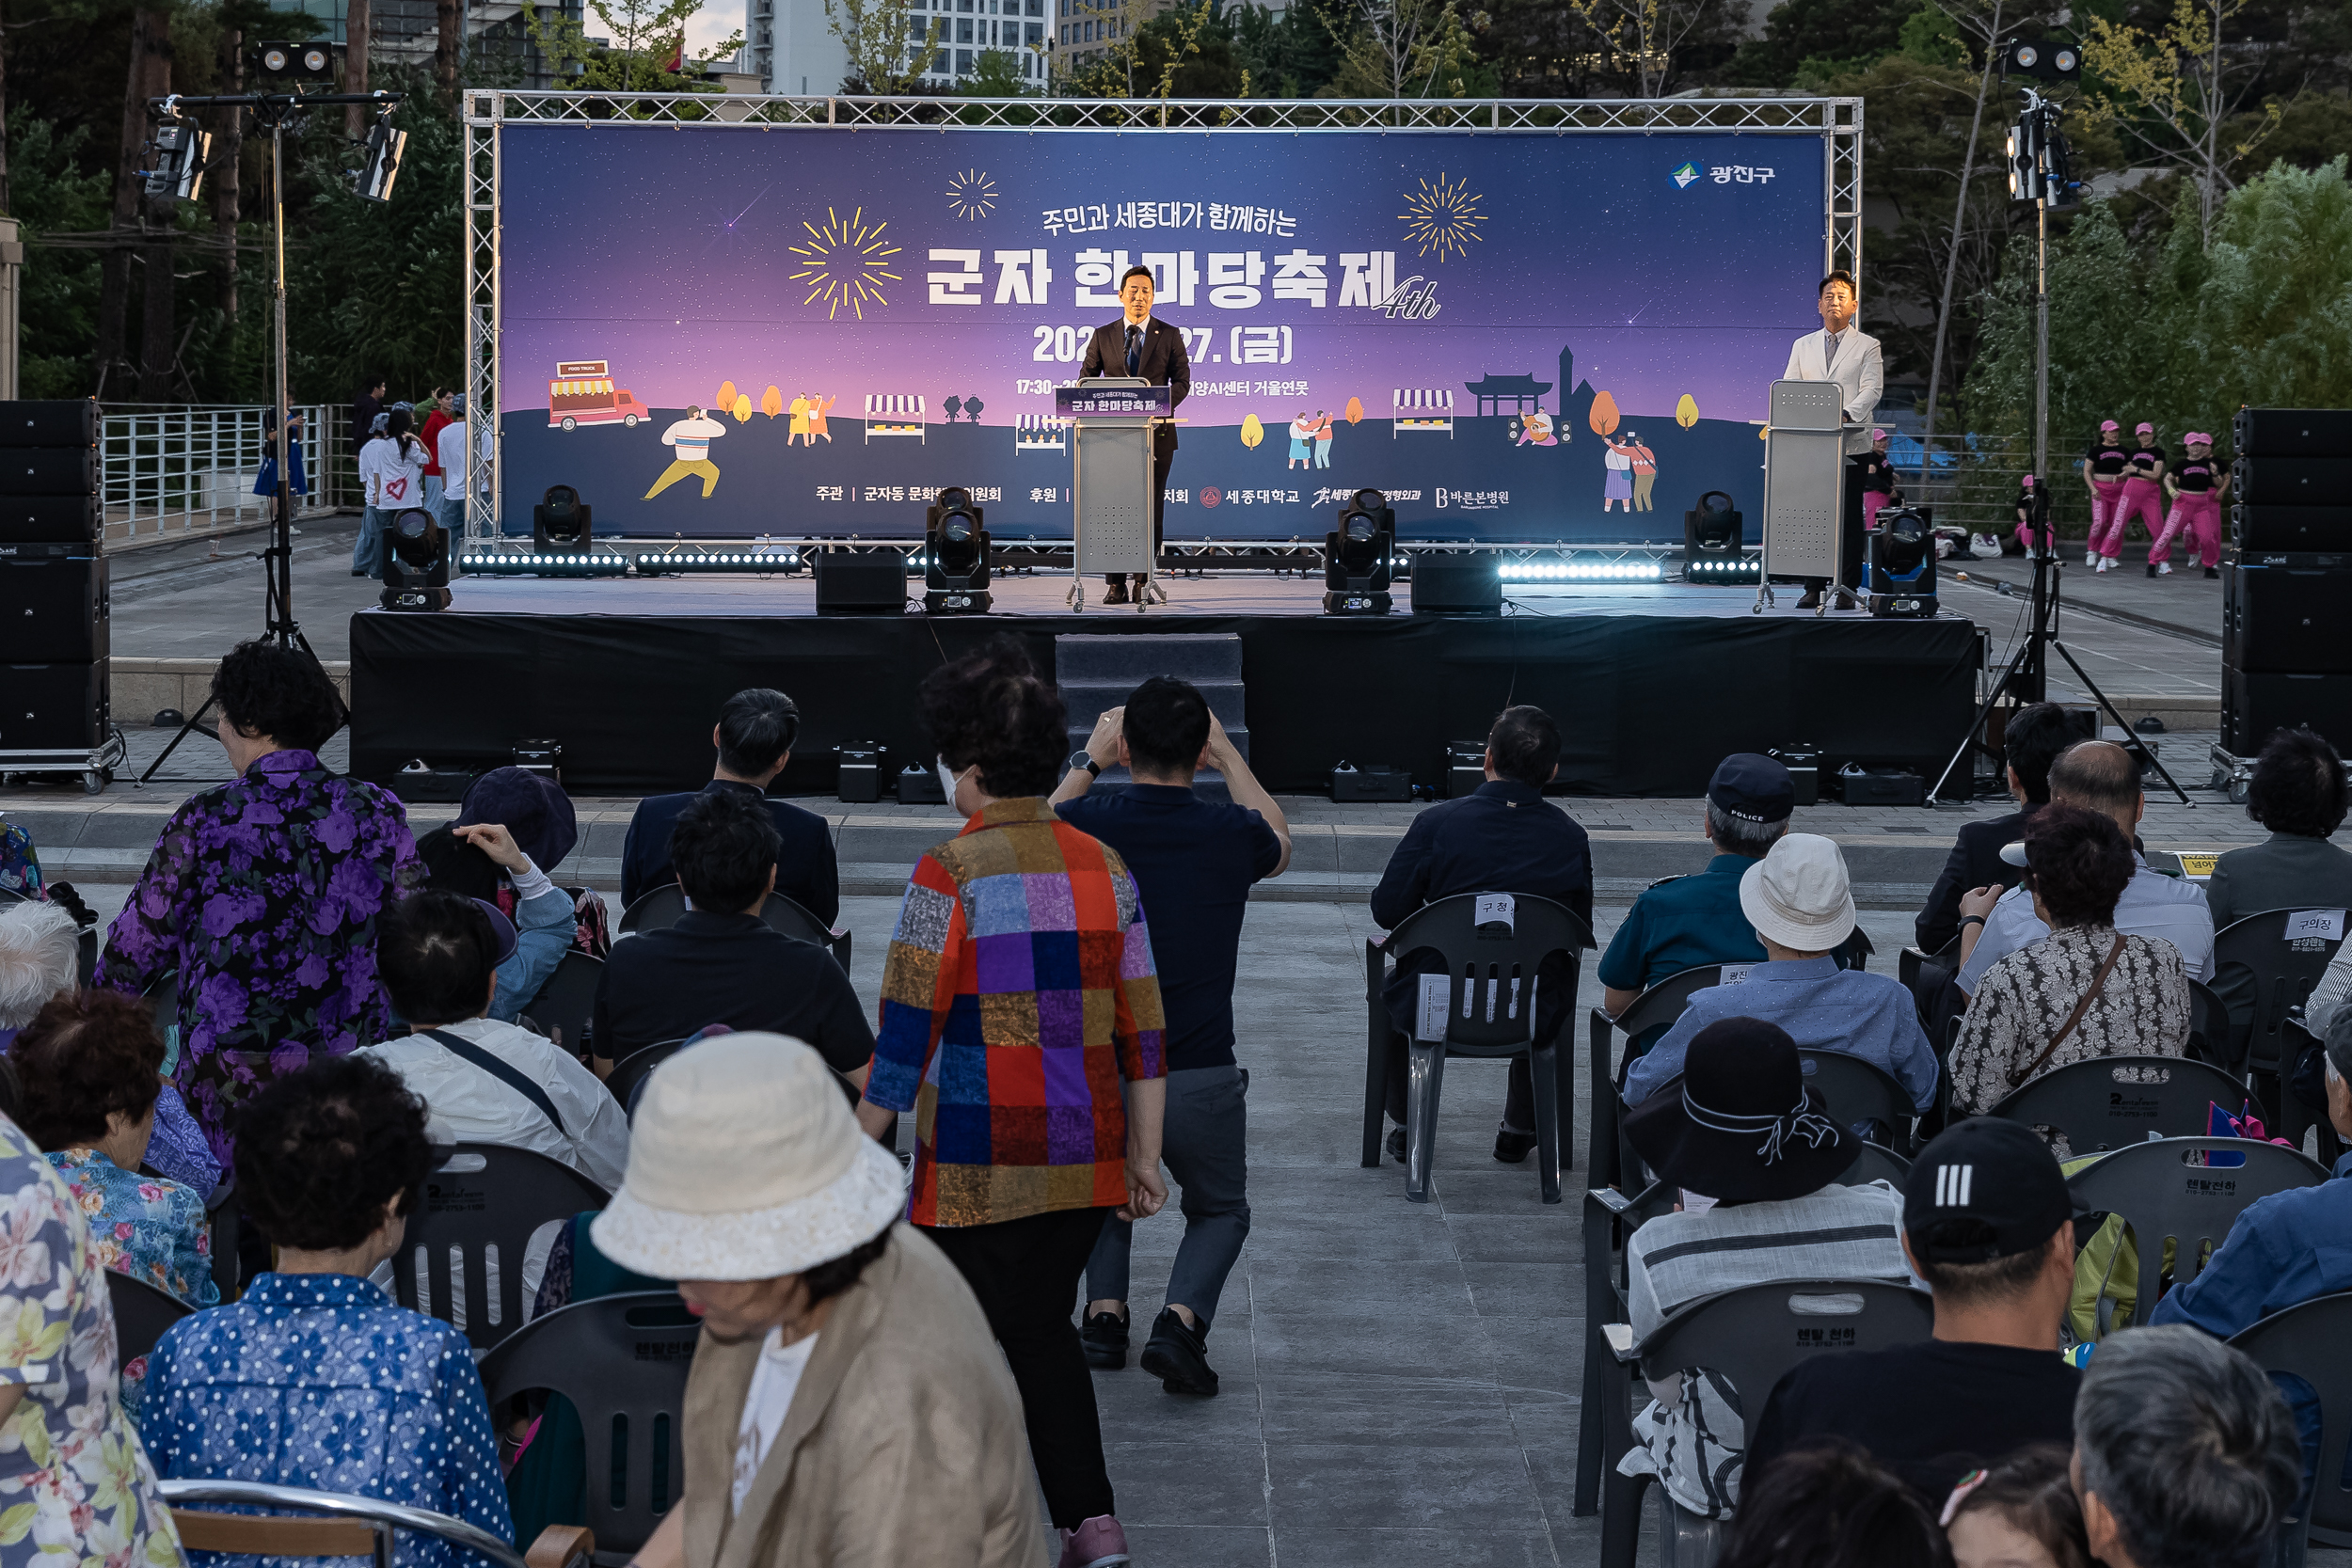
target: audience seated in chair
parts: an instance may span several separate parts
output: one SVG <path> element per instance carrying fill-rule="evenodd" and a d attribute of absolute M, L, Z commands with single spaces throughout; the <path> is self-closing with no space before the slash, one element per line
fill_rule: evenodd
<path fill-rule="evenodd" d="M 1913 1284 L 1899 1241 L 1900 1196 L 1883 1180 L 1848 1188 L 1834 1182 L 1855 1159 L 1856 1140 L 1833 1123 L 1804 1085 L 1796 1044 L 1786 1032 L 1767 1022 L 1731 1018 L 1705 1028 L 1689 1044 L 1682 1093 L 1653 1098 L 1626 1116 L 1625 1135 L 1658 1176 L 1684 1191 L 1684 1206 L 1639 1227 L 1627 1243 L 1628 1307 L 1637 1346 L 1677 1309 L 1706 1295 L 1777 1280 L 1864 1280 Z M 1712 1377 L 1688 1370 L 1649 1386 L 1653 1401 L 1634 1420 L 1638 1443 L 1620 1465 L 1624 1474 L 1654 1473 L 1675 1501 L 1696 1514 L 1728 1518 L 1738 1500 L 1743 1424 Z"/>
<path fill-rule="evenodd" d="M 1151 932 L 1166 1022 L 1167 1082 L 1163 1148 L 1170 1175 L 1183 1186 L 1184 1238 L 1139 1364 L 1168 1391 L 1213 1397 L 1219 1386 L 1204 1347 L 1224 1285 L 1251 1227 L 1247 1190 L 1247 1074 L 1236 1064 L 1232 996 L 1249 887 L 1286 869 L 1292 853 L 1286 818 L 1227 736 L 1202 694 L 1187 682 L 1154 675 L 1101 717 L 1089 742 L 1086 766 L 1072 766 L 1052 799 L 1061 818 L 1105 844 L 1123 860 L 1153 921 Z M 1128 1301 L 1133 1223 L 1114 1217 L 1105 1223 L 1089 1260 L 1082 1334 L 1089 1364 L 1100 1370 L 1122 1369 L 1130 1341 Z M 1129 766 L 1134 783 L 1116 794 L 1089 794 L 1097 769 L 1116 762 Z M 1195 796 L 1193 775 L 1204 767 L 1219 773 L 1232 800 L 1219 804 Z"/>
<path fill-rule="evenodd" d="M 1952 1560 L 1931 1505 L 1912 1492 L 1899 1478 L 1850 1445 L 1807 1450 L 1783 1459 L 1752 1490 L 1751 1500 L 1741 1508 L 1715 1568 L 1952 1568 Z"/>
<path fill-rule="evenodd" d="M 1758 753 L 1734 753 L 1719 765 L 1708 785 L 1702 832 L 1716 852 L 1702 872 L 1656 881 L 1636 898 L 1597 965 L 1607 1013 L 1615 1018 L 1648 987 L 1685 970 L 1717 964 L 1761 962 L 1768 957 L 1742 911 L 1740 890 L 1744 874 L 1786 832 L 1794 806 L 1794 786 L 1784 765 Z M 1665 1032 L 1663 1025 L 1629 1045 L 1629 1057 L 1648 1051 Z"/>
<path fill-rule="evenodd" d="M 0 904 L 0 1051 L 54 998 L 77 988 L 79 927 L 72 913 L 59 906 L 37 899 Z"/>
<path fill-rule="evenodd" d="M 1752 1471 L 1780 1454 L 1828 1440 L 1852 1441 L 1930 1499 L 1939 1501 L 1966 1475 L 2029 1444 L 2068 1442 L 2080 1373 L 2057 1353 L 2074 1275 L 2074 1204 L 2057 1161 L 2030 1128 L 1980 1117 L 1961 1122 L 1933 1139 L 1913 1163 L 1904 1192 L 1902 1250 L 1935 1300 L 1934 1338 L 1910 1346 L 1814 1356 L 1798 1364 L 1772 1391 L 1752 1429 L 1745 1461 Z"/>
<path fill-rule="evenodd" d="M 277 1248 L 276 1269 L 254 1278 L 240 1300 L 175 1323 L 151 1355 L 140 1436 L 163 1479 L 238 1480 L 355 1494 L 447 1513 L 511 1541 L 511 1521 L 485 1395 L 464 1335 L 446 1323 L 398 1307 L 365 1276 L 394 1253 L 436 1160 L 423 1104 L 381 1062 L 363 1055 L 334 1058 L 274 1079 L 242 1108 L 234 1170 L 242 1201 Z M 391 1557 L 396 1568 L 465 1568 L 467 1556 L 437 1542 L 403 1534 Z"/>
<path fill-rule="evenodd" d="M 371 1049 L 370 1054 L 396 1072 L 451 1140 L 526 1148 L 563 1162 L 609 1192 L 618 1188 L 628 1159 L 628 1128 L 625 1112 L 585 1065 L 545 1037 L 494 1017 L 501 975 L 514 959 L 517 934 L 492 905 L 453 892 L 426 889 L 392 907 L 380 921 L 378 969 L 396 1012 L 413 1032 Z"/>
<path fill-rule="evenodd" d="M 717 791 L 688 798 L 671 834 L 669 849 L 683 889 L 693 906 L 674 926 L 631 936 L 616 943 L 600 974 L 594 1013 L 594 1042 L 599 1061 L 609 1064 L 646 1046 L 691 1036 L 709 1023 L 787 1035 L 814 1046 L 831 1066 L 863 1088 L 874 1049 L 873 1032 L 847 975 L 825 948 L 775 931 L 759 915 L 776 884 L 777 836 L 770 816 L 757 800 L 739 791 Z"/>
<path fill-rule="evenodd" d="M 1936 1053 L 1922 1029 L 1912 994 L 1892 977 L 1840 968 L 1834 953 L 1851 935 L 1857 921 L 1846 863 L 1835 841 L 1820 835 L 1790 833 L 1779 838 L 1761 860 L 1750 863 L 1739 881 L 1740 910 L 1766 950 L 1767 961 L 1750 970 L 1742 982 L 1697 990 L 1665 1037 L 1629 1067 L 1623 1094 L 1629 1103 L 1641 1102 L 1681 1070 L 1686 1048 L 1697 1032 L 1721 1019 L 1745 1017 L 1772 1022 L 1793 1037 L 1799 1049 L 1849 1053 L 1882 1069 L 1901 1084 L 1922 1114 L 1936 1102 L 1940 1069 Z"/>
<path fill-rule="evenodd" d="M 500 1022 L 514 1022 L 576 942 L 580 927 L 575 899 L 551 881 L 549 874 L 578 842 L 574 807 L 560 786 L 546 776 L 510 766 L 486 772 L 469 785 L 457 818 L 418 840 L 418 855 L 428 870 L 432 888 L 491 903 L 509 920 L 516 933 L 516 951 L 499 967 L 497 998 L 488 1016 Z"/>
<path fill-rule="evenodd" d="M 627 1183 L 589 1228 L 597 1248 L 616 1266 L 669 1280 L 705 1323 L 683 1407 L 683 1491 L 639 1560 L 712 1568 L 724 1532 L 728 1561 L 755 1568 L 958 1563 L 981 1568 L 1037 1568 L 1047 1557 L 1020 1396 L 987 1320 L 956 1267 L 915 1227 L 899 1224 L 907 1202 L 898 1162 L 862 1131 L 816 1053 L 793 1039 L 755 1034 L 718 1037 L 656 1069 L 636 1126 Z"/>
<path fill-rule="evenodd" d="M 2187 881 L 2150 869 L 2131 846 L 2145 802 L 2137 763 L 2123 747 L 2107 741 L 2085 741 L 2067 748 L 2051 767 L 2051 801 L 2087 809 L 2107 816 L 2118 827 L 2134 868 L 2116 904 L 2110 924 L 2122 933 L 2169 942 L 2190 979 L 2211 982 L 2215 924 L 2201 890 Z M 1963 898 L 1962 966 L 1955 979 L 1960 991 L 1974 999 L 1993 963 L 2048 936 L 2050 928 L 2035 911 L 2031 895 L 2024 882 L 2003 894 L 1994 883 L 1974 889 Z"/>
<path fill-rule="evenodd" d="M 718 753 L 714 776 L 698 795 L 729 794 L 764 805 L 778 833 L 775 889 L 830 927 L 839 914 L 838 872 L 831 825 L 823 816 L 765 793 L 789 760 L 800 721 L 796 706 L 785 693 L 769 689 L 748 689 L 732 695 L 723 706 L 711 738 Z M 646 892 L 679 878 L 673 862 L 670 834 L 681 812 L 699 796 L 687 792 L 647 797 L 635 809 L 624 843 L 621 878 L 624 911 Z"/>
<path fill-rule="evenodd" d="M 103 1266 L 171 1293 L 198 1309 L 218 1303 L 204 1195 L 175 1180 L 140 1173 L 154 1127 L 164 1050 L 144 1003 L 112 992 L 95 990 L 56 995 L 17 1036 L 8 1053 L 20 1079 L 18 1121 L 70 1185 L 89 1225 L 92 1243 Z"/>
<path fill-rule="evenodd" d="M 107 938 L 94 983 L 138 995 L 176 969 L 181 1048 L 174 1079 L 218 1160 L 227 1161 L 237 1109 L 279 1073 L 296 1070 L 314 1057 L 345 1053 L 383 1037 L 389 1020 L 374 970 L 375 922 L 381 908 L 423 879 L 402 804 L 386 790 L 328 770 L 315 753 L 342 722 L 342 707 L 326 673 L 308 652 L 255 641 L 240 644 L 220 661 L 211 689 L 221 709 L 220 739 L 238 776 L 191 796 L 171 817 Z"/>
<path fill-rule="evenodd" d="M 1922 952 L 1933 956 L 1948 946 L 1959 933 L 1960 901 L 1966 892 L 1986 885 L 2013 886 L 2018 877 L 1999 859 L 2000 848 L 2020 837 L 2026 821 L 2050 800 L 2049 773 L 2052 763 L 2073 737 L 2063 710 L 2049 702 L 2021 705 L 2009 718 L 2003 731 L 2006 784 L 2018 811 L 1961 825 L 1947 861 L 1915 923 L 1915 942 Z"/>
<path fill-rule="evenodd" d="M 2183 1325 L 2130 1329 L 2103 1341 L 2086 1370 L 2075 1410 L 2074 1473 L 2090 1554 L 2104 1568 L 2251 1568 L 2272 1560 L 2273 1538 L 2297 1494 L 2299 1465 L 2293 1421 L 2279 1393 L 2257 1365 L 2240 1352 Z"/>
<path fill-rule="evenodd" d="M 1469 797 L 1431 805 L 1418 814 L 1396 847 L 1369 904 L 1375 924 L 1391 930 L 1425 903 L 1467 893 L 1510 893 L 1553 899 L 1591 923 L 1593 889 L 1588 835 L 1565 811 L 1543 800 L 1541 788 L 1557 775 L 1560 748 L 1559 726 L 1542 708 L 1523 705 L 1503 710 L 1491 727 L 1485 757 L 1486 781 Z M 1509 1062 L 1505 1102 L 1493 1150 L 1497 1161 L 1518 1164 L 1536 1147 L 1533 1080 L 1529 1059 L 1522 1053 Z M 1408 1039 L 1412 1036 L 1421 975 L 1442 968 L 1433 954 L 1401 955 L 1384 994 L 1395 1029 Z M 1404 1161 L 1407 1053 L 1400 1043 L 1388 1054 L 1387 1115 L 1395 1125 L 1386 1141 L 1391 1158 Z M 1550 974 L 1537 974 L 1537 1038 L 1554 1039 L 1566 1022 L 1575 1001 L 1558 982 L 1556 958 Z"/>
<path fill-rule="evenodd" d="M 1965 1479 L 1949 1494 L 1942 1509 L 1956 1568 L 2092 1568 L 2078 1498 L 2071 1473 L 2071 1414 L 2067 1441 L 2033 1445 Z"/>
<path fill-rule="evenodd" d="M 2347 814 L 2347 769 L 2332 744 L 2308 728 L 2276 731 L 2254 762 L 2246 805 L 2247 815 L 2270 832 L 2266 842 L 2228 851 L 2217 858 L 2204 891 L 2217 931 L 2249 915 L 2280 909 L 2352 907 L 2352 855 L 2328 842 Z M 2235 1011 L 2238 999 L 2224 992 Z"/>
<path fill-rule="evenodd" d="M 2028 821 L 2024 847 L 2028 877 L 2010 897 L 2026 899 L 2046 937 L 2011 951 L 1983 971 L 1950 1058 L 1954 1106 L 1961 1115 L 1982 1114 L 2025 1083 L 2057 1068 L 2107 1054 L 2184 1054 L 2190 1024 L 2190 995 L 2180 952 L 2168 940 L 2121 931 L 2119 897 L 2136 882 L 2133 853 L 2122 831 L 2108 817 L 2078 806 L 2052 803 Z"/>

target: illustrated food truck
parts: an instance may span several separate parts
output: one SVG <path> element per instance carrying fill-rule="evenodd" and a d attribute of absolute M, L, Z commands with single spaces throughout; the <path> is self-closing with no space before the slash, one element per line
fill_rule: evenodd
<path fill-rule="evenodd" d="M 632 429 L 642 420 L 650 418 L 651 411 L 626 388 L 616 389 L 606 361 L 559 362 L 555 378 L 549 382 L 549 425 L 569 431 L 581 424 L 618 422 Z"/>

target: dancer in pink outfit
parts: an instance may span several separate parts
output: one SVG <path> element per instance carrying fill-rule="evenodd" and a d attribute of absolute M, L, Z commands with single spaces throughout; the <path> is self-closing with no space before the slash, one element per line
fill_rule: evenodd
<path fill-rule="evenodd" d="M 2165 449 L 2156 443 L 2154 425 L 2143 421 L 2136 427 L 2136 443 L 2127 455 L 2127 467 L 2111 531 L 2113 547 L 2106 551 L 2110 566 L 2121 563 L 2117 554 L 2124 539 L 2127 527 L 2135 518 L 2142 522 L 2152 542 L 2163 534 L 2163 479 L 2168 462 Z"/>
<path fill-rule="evenodd" d="M 2102 422 L 2097 439 L 2092 443 L 2084 460 L 2083 470 L 2091 503 L 2091 520 L 2085 563 L 2101 573 L 2118 562 L 2122 539 L 2121 502 L 2130 455 L 2119 442 L 2120 422 L 2110 420 Z"/>
<path fill-rule="evenodd" d="M 2169 560 L 2173 539 L 2183 537 L 2200 560 L 2206 578 L 2217 578 L 2221 538 L 2221 509 L 2231 479 L 2229 465 L 2212 456 L 2213 436 L 2208 433 L 2190 432 L 2183 436 L 2186 454 L 2179 470 L 2165 473 L 2164 484 L 2174 499 L 2163 531 L 2150 547 L 2148 576 L 2170 575 Z"/>

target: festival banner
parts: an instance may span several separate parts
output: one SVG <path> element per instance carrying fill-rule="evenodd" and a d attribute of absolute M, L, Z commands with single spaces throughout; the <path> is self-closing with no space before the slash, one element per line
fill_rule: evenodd
<path fill-rule="evenodd" d="M 1095 328 L 1119 319 L 1118 278 L 1133 264 L 1152 270 L 1158 318 L 1184 332 L 1191 376 L 1165 510 L 1168 541 L 1320 539 L 1341 498 L 1366 485 L 1389 494 L 1404 539 L 1561 543 L 1681 539 L 1682 513 L 1710 488 L 1731 493 L 1756 533 L 1761 506 L 1759 422 L 1793 338 L 1811 328 L 1827 222 L 1820 140 L 1788 135 L 1224 131 L 1210 133 L 600 125 L 501 128 L 499 426 L 503 528 L 522 533 L 547 486 L 570 483 L 594 506 L 599 533 L 697 537 L 920 535 L 924 506 L 943 485 L 972 488 L 999 540 L 1069 538 L 1072 431 L 1053 412 Z"/>

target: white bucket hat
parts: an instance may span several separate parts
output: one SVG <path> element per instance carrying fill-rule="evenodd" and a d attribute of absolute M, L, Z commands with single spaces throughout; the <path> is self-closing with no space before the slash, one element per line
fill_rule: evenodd
<path fill-rule="evenodd" d="M 1767 855 L 1742 873 L 1740 891 L 1741 909 L 1758 934 L 1788 949 L 1819 953 L 1839 946 L 1856 927 L 1856 917 L 1848 871 L 1836 844 L 1826 836 L 1788 832 L 1774 842 Z"/>
<path fill-rule="evenodd" d="M 850 1252 L 883 1231 L 907 1207 L 905 1178 L 895 1157 L 864 1132 L 822 1057 L 802 1041 L 771 1032 L 723 1035 L 688 1047 L 657 1069 L 646 1083 L 634 1120 L 624 1186 L 591 1227 L 596 1245 L 624 1268 L 665 1279 L 754 1280 L 796 1274 Z"/>

